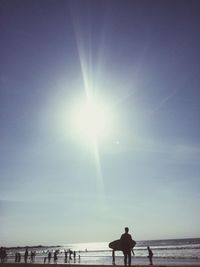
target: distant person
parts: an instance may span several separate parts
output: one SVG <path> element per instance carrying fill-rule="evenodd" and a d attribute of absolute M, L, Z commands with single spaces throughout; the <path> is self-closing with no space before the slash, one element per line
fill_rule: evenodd
<path fill-rule="evenodd" d="M 2 247 L 0 249 L 0 255 L 1 263 L 4 263 L 6 260 L 7 256 L 6 249 Z"/>
<path fill-rule="evenodd" d="M 76 261 L 76 251 L 73 252 L 74 264 Z"/>
<path fill-rule="evenodd" d="M 21 253 L 18 253 L 18 262 L 21 262 Z"/>
<path fill-rule="evenodd" d="M 50 263 L 51 259 L 52 256 L 50 251 L 49 250 L 48 257 L 48 263 Z"/>
<path fill-rule="evenodd" d="M 17 252 L 15 254 L 15 262 L 20 262 L 21 256 L 21 254 Z"/>
<path fill-rule="evenodd" d="M 47 257 L 45 255 L 44 260 L 44 265 L 46 262 Z"/>
<path fill-rule="evenodd" d="M 20 262 L 21 260 L 21 252 L 20 254 L 19 252 L 15 254 L 15 262 Z"/>
<path fill-rule="evenodd" d="M 133 253 L 132 244 L 133 241 L 131 235 L 127 232 L 129 232 L 129 228 L 127 227 L 125 227 L 125 233 L 121 235 L 121 239 L 120 237 L 122 249 L 124 256 L 124 265 L 127 266 L 127 258 L 128 260 L 128 266 L 131 266 L 131 250 Z"/>
<path fill-rule="evenodd" d="M 28 255 L 28 249 L 26 248 L 24 256 L 24 260 L 26 264 L 27 263 Z"/>
<path fill-rule="evenodd" d="M 35 259 L 36 252 L 35 251 L 31 251 L 31 262 L 33 263 Z"/>
<path fill-rule="evenodd" d="M 15 256 L 15 262 L 18 262 L 18 253 L 16 251 Z"/>
<path fill-rule="evenodd" d="M 153 265 L 152 259 L 153 257 L 153 253 L 149 246 L 147 247 L 148 251 L 148 256 L 147 256 L 149 259 L 150 265 Z"/>
<path fill-rule="evenodd" d="M 68 254 L 66 250 L 65 251 L 65 261 L 64 259 L 65 263 L 67 263 L 68 258 Z"/>
<path fill-rule="evenodd" d="M 54 254 L 54 264 L 58 263 L 57 262 L 58 257 L 57 256 L 57 251 L 55 251 Z"/>
<path fill-rule="evenodd" d="M 70 248 L 69 250 L 69 260 L 72 260 L 72 256 L 73 252 Z"/>

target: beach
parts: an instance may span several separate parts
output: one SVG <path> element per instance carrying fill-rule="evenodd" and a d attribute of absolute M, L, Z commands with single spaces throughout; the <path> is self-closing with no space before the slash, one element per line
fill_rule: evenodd
<path fill-rule="evenodd" d="M 56 261 L 57 265 L 62 264 L 91 266 L 92 265 L 99 266 L 103 265 L 106 266 L 112 264 L 112 251 L 109 247 L 107 242 L 98 242 L 94 243 L 85 243 L 67 244 L 59 246 L 44 246 L 28 247 L 28 255 L 27 263 L 44 264 L 44 259 L 51 253 L 50 265 L 54 264 L 54 253 L 57 252 L 57 259 Z M 137 241 L 134 251 L 134 256 L 132 256 L 132 265 L 149 265 L 147 246 L 150 246 L 153 252 L 153 264 L 158 265 L 196 265 L 200 265 L 200 239 L 198 238 L 193 239 L 153 240 L 149 240 Z M 7 263 L 15 263 L 15 256 L 17 252 L 21 255 L 20 265 L 24 263 L 25 246 L 20 248 L 7 248 Z M 123 253 L 120 251 L 115 251 L 115 261 L 116 265 L 123 265 Z M 69 256 L 69 250 L 77 252 L 75 256 L 72 254 L 71 260 Z M 35 257 L 31 261 L 31 253 L 35 252 Z M 65 260 L 65 254 L 68 250 L 68 256 Z M 49 263 L 47 259 L 45 264 Z"/>
<path fill-rule="evenodd" d="M 26 247 L 15 247 L 6 249 L 7 253 L 6 263 L 1 263 L 2 266 L 6 265 L 13 266 L 17 264 L 23 266 L 29 266 L 54 265 L 59 266 L 68 265 L 73 265 L 73 267 L 80 266 L 112 266 L 112 251 L 109 247 L 107 242 L 97 242 L 95 243 L 80 243 L 68 244 L 57 246 L 42 246 L 28 247 L 28 253 L 27 264 L 25 264 L 24 254 Z M 149 266 L 149 261 L 148 257 L 147 246 L 150 246 L 153 252 L 153 262 L 154 266 L 200 266 L 200 238 L 191 238 L 193 239 L 150 240 L 137 241 L 134 251 L 134 256 L 132 256 L 132 266 Z M 117 266 L 123 266 L 124 260 L 122 251 L 115 251 L 115 262 Z M 16 254 L 20 254 L 20 260 L 16 262 Z M 48 261 L 47 257 L 50 252 L 52 258 Z M 69 251 L 73 252 L 70 259 L 69 255 Z M 31 255 L 33 252 L 35 256 L 31 260 Z M 54 256 L 56 252 L 57 258 L 54 262 Z M 67 259 L 65 256 L 67 251 Z"/>
<path fill-rule="evenodd" d="M 29 263 L 25 264 L 26 263 L 21 263 L 20 262 L 20 267 L 45 267 L 43 266 L 50 267 L 61 267 L 65 266 L 68 267 L 72 264 L 40 264 Z M 90 266 L 98 267 L 102 267 L 102 266 L 106 267 L 110 267 L 113 265 L 87 265 L 77 264 L 73 264 L 73 267 L 92 267 Z M 1 263 L 0 266 L 3 267 L 15 267 L 19 266 L 19 264 L 17 263 Z M 169 264 L 164 264 L 162 265 L 154 265 L 152 266 L 159 267 L 164 267 L 173 266 Z M 192 265 L 188 265 L 182 264 L 180 265 L 174 265 L 177 267 L 183 267 L 194 266 Z M 149 266 L 148 264 L 144 265 L 135 265 L 133 264 L 132 266 L 146 267 Z M 123 267 L 123 265 L 118 265 L 119 267 Z M 195 266 L 200 267 L 200 263 L 199 265 L 195 265 Z"/>

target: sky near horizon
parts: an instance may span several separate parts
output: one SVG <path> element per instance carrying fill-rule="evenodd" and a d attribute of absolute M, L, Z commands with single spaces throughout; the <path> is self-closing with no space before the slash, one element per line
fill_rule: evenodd
<path fill-rule="evenodd" d="M 200 193 L 200 62 L 200 1 L 189 1 L 105 0 L 90 1 L 46 0 L 0 0 L 0 7 L 0 63 L 0 205 L 0 244 L 5 246 L 46 244 L 51 245 L 84 242 L 111 241 L 119 238 L 125 226 L 129 227 L 134 240 L 195 237 L 200 237 Z M 84 109 L 84 103 L 96 104 L 95 109 Z M 96 110 L 105 113 L 96 115 Z"/>

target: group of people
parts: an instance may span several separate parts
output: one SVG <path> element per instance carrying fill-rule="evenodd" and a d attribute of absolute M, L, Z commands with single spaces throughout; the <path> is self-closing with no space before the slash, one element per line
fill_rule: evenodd
<path fill-rule="evenodd" d="M 55 250 L 54 252 L 48 251 L 46 256 L 44 258 L 44 264 L 47 263 L 51 263 L 52 258 L 55 265 L 56 264 L 58 259 L 59 250 Z M 70 249 L 64 251 L 65 259 L 64 257 L 64 262 L 67 263 L 71 261 L 72 260 L 74 260 L 74 264 L 76 261 L 76 251 L 73 251 Z M 36 253 L 35 251 L 31 251 L 30 254 L 27 247 L 23 256 L 25 264 L 26 262 L 27 264 L 28 260 L 29 258 L 32 264 L 35 260 Z M 6 250 L 2 248 L 0 248 L 0 256 L 1 262 L 4 262 L 7 255 L 6 252 Z M 22 256 L 20 252 L 16 252 L 15 255 L 15 262 L 16 262 L 20 263 L 21 261 Z M 80 263 L 80 255 L 78 255 L 78 259 Z"/>
<path fill-rule="evenodd" d="M 55 265 L 56 264 L 58 259 L 59 250 L 55 250 L 54 252 L 48 251 L 47 255 L 44 258 L 44 264 L 47 263 L 51 263 L 52 258 Z M 76 251 L 73 251 L 69 249 L 66 251 L 65 249 L 64 254 L 65 255 L 64 262 L 66 263 L 72 261 L 70 260 L 74 260 L 74 264 L 76 261 Z M 24 262 L 27 263 L 28 261 L 29 258 L 31 263 L 33 263 L 35 260 L 36 253 L 35 251 L 31 251 L 30 254 L 27 247 L 23 256 L 24 258 Z M 4 260 L 6 257 L 6 250 L 2 248 L 0 250 L 0 254 L 1 262 L 4 262 Z M 21 262 L 21 260 L 22 256 L 20 252 L 16 252 L 15 255 L 15 262 Z M 78 257 L 80 263 L 80 254 Z"/>
<path fill-rule="evenodd" d="M 35 251 L 31 251 L 29 256 L 28 248 L 27 250 L 27 247 L 24 254 L 24 262 L 27 263 L 28 258 L 30 255 L 30 262 L 32 262 L 32 264 L 35 260 L 36 253 Z M 21 254 L 20 252 L 16 252 L 15 255 L 15 262 L 21 262 Z"/>
<path fill-rule="evenodd" d="M 69 249 L 67 252 L 65 249 L 65 263 L 70 262 L 70 260 L 74 260 L 74 264 L 76 261 L 76 251 L 73 251 Z M 78 256 L 79 261 L 80 263 L 80 253 Z"/>
<path fill-rule="evenodd" d="M 52 258 L 52 253 L 49 251 L 47 256 L 44 257 L 44 265 L 48 259 L 48 263 L 50 263 Z M 59 250 L 55 250 L 53 254 L 53 257 L 54 263 L 57 263 Z"/>
<path fill-rule="evenodd" d="M 65 256 L 64 261 L 66 263 L 70 262 L 70 260 L 74 260 L 74 264 L 76 261 L 76 251 L 73 251 L 69 249 L 67 250 L 65 250 L 64 253 Z M 56 264 L 58 259 L 59 250 L 55 250 L 53 254 L 49 251 L 47 256 L 44 257 L 44 265 L 48 259 L 48 263 L 52 262 L 51 261 L 51 259 L 53 256 L 54 264 Z M 79 262 L 80 260 L 80 254 L 79 256 Z"/>
<path fill-rule="evenodd" d="M 121 249 L 124 255 L 124 265 L 127 266 L 131 266 L 131 252 L 132 252 L 134 256 L 133 245 L 134 242 L 136 244 L 129 233 L 129 228 L 125 226 L 125 231 L 121 236 L 120 241 L 121 245 Z M 55 263 L 57 263 L 59 250 L 55 250 L 54 253 L 49 251 L 47 255 L 47 256 L 44 257 L 44 262 L 45 264 L 47 260 L 49 264 L 50 263 L 53 256 L 54 262 Z M 76 261 L 76 251 L 72 252 L 74 251 L 70 250 L 65 251 L 65 263 L 70 262 L 70 260 L 74 259 L 74 264 Z M 1 262 L 5 261 L 7 256 L 6 251 L 2 246 L 0 249 L 0 258 Z M 153 254 L 153 253 L 149 246 L 147 248 L 148 252 L 148 256 L 150 265 L 153 265 L 153 260 L 152 262 Z M 15 262 L 20 262 L 21 260 L 21 254 L 18 252 L 16 252 L 15 257 Z M 29 254 L 28 249 L 27 247 L 24 254 L 24 262 L 27 263 L 28 258 Z M 33 263 L 36 255 L 36 252 L 31 251 L 30 256 L 30 261 Z M 115 265 L 115 257 L 113 252 L 113 262 Z M 79 263 L 80 261 L 80 254 L 79 256 Z"/>
<path fill-rule="evenodd" d="M 133 245 L 132 247 L 133 241 L 132 237 L 129 233 L 129 228 L 127 227 L 125 227 L 125 233 L 122 234 L 120 239 L 121 241 L 122 250 L 124 255 L 124 265 L 127 266 L 127 259 L 128 261 L 128 266 L 131 266 L 131 252 L 132 252 L 134 256 Z M 152 262 L 153 254 L 153 253 L 149 246 L 147 248 L 148 252 L 148 256 L 150 265 L 153 265 L 153 260 Z"/>

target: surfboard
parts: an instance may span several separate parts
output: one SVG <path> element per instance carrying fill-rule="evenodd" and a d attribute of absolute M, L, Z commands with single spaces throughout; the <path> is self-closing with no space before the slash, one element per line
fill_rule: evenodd
<path fill-rule="evenodd" d="M 108 247 L 109 245 L 109 249 L 110 248 L 116 251 L 122 251 L 122 249 L 121 240 L 119 239 L 120 240 L 115 240 L 109 243 Z M 133 240 L 132 239 L 131 249 L 133 249 L 136 244 L 137 243 Z"/>

